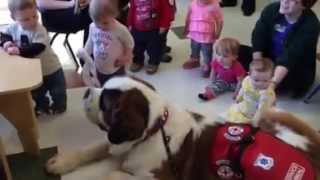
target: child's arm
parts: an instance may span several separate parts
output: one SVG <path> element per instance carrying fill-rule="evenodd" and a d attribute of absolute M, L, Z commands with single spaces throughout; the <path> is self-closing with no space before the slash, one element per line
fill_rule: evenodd
<path fill-rule="evenodd" d="M 18 48 L 18 51 L 16 55 L 21 55 L 19 56 L 30 58 L 34 57 L 38 55 L 44 51 L 46 47 L 45 44 L 41 43 L 30 43 L 29 45 L 23 46 Z"/>
<path fill-rule="evenodd" d="M 241 84 L 244 77 L 243 76 L 239 76 L 238 78 L 237 76 L 237 85 L 234 93 L 233 98 L 234 99 L 236 100 L 240 91 L 241 87 Z"/>
<path fill-rule="evenodd" d="M 215 81 L 216 77 L 216 73 L 215 73 L 214 69 L 212 69 L 210 74 L 210 78 L 211 82 Z"/>
<path fill-rule="evenodd" d="M 216 7 L 217 8 L 213 11 L 215 19 L 215 36 L 217 40 L 220 36 L 223 28 L 223 13 L 221 8 L 217 3 Z"/>
<path fill-rule="evenodd" d="M 78 54 L 76 54 L 78 58 L 83 59 L 85 63 L 93 64 L 94 62 L 94 61 L 91 56 L 93 52 L 93 45 L 92 38 L 92 34 L 91 30 L 92 26 L 90 25 L 89 33 L 88 38 L 87 40 L 84 48 L 80 48 L 77 53 Z"/>
<path fill-rule="evenodd" d="M 128 12 L 127 21 L 127 25 L 130 32 L 132 30 L 133 22 L 134 24 L 134 19 L 136 15 L 135 6 L 134 0 L 130 0 L 130 4 Z"/>
<path fill-rule="evenodd" d="M 189 6 L 188 11 L 186 17 L 184 31 L 184 35 L 186 36 L 189 32 L 190 17 L 191 13 L 191 6 Z"/>
<path fill-rule="evenodd" d="M 217 21 L 216 22 L 216 26 L 215 35 L 216 39 L 219 39 L 220 36 L 222 31 L 223 25 L 223 21 L 219 20 Z"/>
<path fill-rule="evenodd" d="M 244 92 L 243 88 L 240 88 L 239 93 L 238 91 L 237 95 L 235 99 L 236 103 L 240 103 L 243 99 L 243 96 Z"/>
<path fill-rule="evenodd" d="M 127 27 L 121 26 L 122 29 L 121 29 L 120 40 L 124 48 L 123 49 L 123 55 L 117 60 L 115 65 L 118 66 L 123 66 L 131 63 L 133 58 L 133 52 L 134 42 L 133 38 L 130 33 L 126 28 Z"/>
<path fill-rule="evenodd" d="M 40 26 L 35 33 L 31 39 L 29 39 L 29 37 L 25 35 L 21 35 L 20 44 L 22 45 L 18 47 L 18 51 L 16 53 L 12 53 L 10 52 L 8 53 L 19 55 L 23 57 L 32 58 L 39 55 L 40 54 L 46 49 L 46 45 L 49 44 L 49 37 L 47 32 L 45 28 L 41 26 Z"/>
<path fill-rule="evenodd" d="M 13 39 L 11 35 L 6 33 L 0 32 L 0 46 L 4 48 L 5 49 L 8 47 L 5 47 L 9 45 L 7 45 L 5 46 L 6 42 L 8 44 L 9 42 L 10 44 L 13 43 Z"/>
<path fill-rule="evenodd" d="M 261 115 L 274 104 L 275 100 L 275 96 L 274 93 L 271 93 L 266 91 L 262 93 L 259 100 L 259 105 L 257 111 L 254 116 L 252 120 L 252 125 L 256 127 L 257 127 L 261 118 Z"/>
<path fill-rule="evenodd" d="M 10 54 L 9 49 L 9 48 L 11 49 L 15 49 L 17 50 L 18 48 L 16 44 L 15 44 L 12 36 L 10 32 L 10 30 L 11 26 L 9 24 L 9 26 L 5 28 L 3 32 L 0 32 L 0 47 L 2 47 L 4 51 Z"/>
<path fill-rule="evenodd" d="M 235 99 L 236 103 L 238 103 L 242 101 L 243 99 L 244 91 L 245 91 L 244 87 L 246 86 L 246 83 L 248 83 L 248 78 L 244 78 L 241 83 L 241 86 L 239 91 Z"/>
<path fill-rule="evenodd" d="M 170 28 L 171 23 L 172 19 L 172 8 L 169 2 L 169 0 L 160 0 L 160 8 L 158 12 L 159 18 L 159 26 L 160 30 L 159 33 L 161 34 L 163 33 Z"/>

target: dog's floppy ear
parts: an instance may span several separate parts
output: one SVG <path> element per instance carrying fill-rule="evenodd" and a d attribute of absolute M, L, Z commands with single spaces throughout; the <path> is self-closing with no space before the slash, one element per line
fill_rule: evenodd
<path fill-rule="evenodd" d="M 101 94 L 99 102 L 99 106 L 102 111 L 105 111 L 106 110 L 106 106 L 110 104 L 108 103 L 114 103 L 114 101 L 116 101 L 121 96 L 122 92 L 120 90 L 116 89 L 104 89 Z"/>

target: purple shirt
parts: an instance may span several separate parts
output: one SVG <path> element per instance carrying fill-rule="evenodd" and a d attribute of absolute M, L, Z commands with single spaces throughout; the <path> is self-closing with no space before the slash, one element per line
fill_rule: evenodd
<path fill-rule="evenodd" d="M 278 20 L 278 22 L 274 25 L 273 29 L 272 46 L 272 56 L 275 58 L 279 57 L 283 52 L 284 46 L 286 44 L 284 44 L 287 37 L 294 24 L 290 24 L 284 17 Z"/>

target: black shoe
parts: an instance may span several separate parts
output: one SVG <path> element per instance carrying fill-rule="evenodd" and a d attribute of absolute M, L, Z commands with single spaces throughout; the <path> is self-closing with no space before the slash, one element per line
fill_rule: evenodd
<path fill-rule="evenodd" d="M 198 96 L 198 98 L 204 101 L 208 101 L 209 100 L 207 96 L 205 94 L 201 93 L 199 93 Z"/>
<path fill-rule="evenodd" d="M 170 55 L 164 54 L 161 59 L 160 61 L 166 63 L 168 63 L 172 61 L 172 57 Z"/>
<path fill-rule="evenodd" d="M 170 53 L 172 48 L 169 46 L 167 46 L 163 49 L 164 53 Z"/>
<path fill-rule="evenodd" d="M 65 112 L 66 110 L 66 108 L 54 108 L 56 109 L 52 109 L 52 114 L 61 114 Z"/>
<path fill-rule="evenodd" d="M 52 109 L 51 111 L 50 107 L 38 107 L 38 106 L 34 108 L 34 110 L 36 117 L 37 117 L 43 114 L 50 114 L 48 115 L 52 114 Z"/>

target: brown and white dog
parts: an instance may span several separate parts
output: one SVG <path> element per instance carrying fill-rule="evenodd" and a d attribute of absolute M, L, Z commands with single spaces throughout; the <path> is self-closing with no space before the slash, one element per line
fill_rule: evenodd
<path fill-rule="evenodd" d="M 49 160 L 46 167 L 48 172 L 55 174 L 63 174 L 71 171 L 89 162 L 110 156 L 120 156 L 120 167 L 118 171 L 111 172 L 105 179 L 110 180 L 191 180 L 199 179 L 202 180 L 221 179 L 212 171 L 210 155 L 212 151 L 212 140 L 219 125 L 201 115 L 187 111 L 167 101 L 158 94 L 152 86 L 143 81 L 128 77 L 117 77 L 110 80 L 104 85 L 102 89 L 89 89 L 84 96 L 85 109 L 90 120 L 97 125 L 108 134 L 108 138 L 104 144 L 91 147 L 71 153 L 60 153 Z M 307 154 L 312 156 L 314 167 L 319 168 L 320 157 L 319 153 L 320 141 L 319 135 L 310 127 L 297 118 L 288 113 L 271 110 L 264 115 L 260 125 L 267 131 L 272 133 L 280 139 L 288 143 L 289 148 L 295 147 Z"/>

